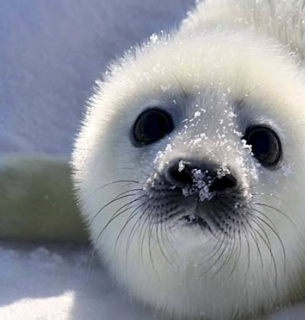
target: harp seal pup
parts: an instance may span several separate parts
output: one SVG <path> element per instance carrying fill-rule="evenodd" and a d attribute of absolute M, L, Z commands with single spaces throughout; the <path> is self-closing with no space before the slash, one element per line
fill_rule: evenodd
<path fill-rule="evenodd" d="M 305 1 L 207 0 L 198 4 L 182 23 L 179 29 L 167 34 L 153 35 L 150 40 L 131 50 L 111 65 L 103 80 L 97 82 L 94 94 L 89 101 L 86 115 L 77 138 L 72 159 L 73 177 L 83 216 L 87 224 L 93 244 L 118 283 L 139 300 L 174 319 L 198 319 L 219 320 L 260 318 L 280 307 L 302 300 L 304 296 L 305 240 L 305 165 L 305 90 L 304 65 Z"/>

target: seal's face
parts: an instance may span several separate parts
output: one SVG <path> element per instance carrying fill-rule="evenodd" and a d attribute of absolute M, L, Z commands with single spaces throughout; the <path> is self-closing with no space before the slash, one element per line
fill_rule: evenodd
<path fill-rule="evenodd" d="M 248 312 L 255 314 L 286 298 L 303 264 L 299 254 L 303 239 L 300 231 L 304 227 L 303 210 L 305 202 L 302 192 L 305 182 L 302 161 L 305 155 L 304 141 L 305 137 L 304 122 L 305 86 L 292 59 L 271 44 L 251 39 L 250 35 L 228 36 L 216 35 L 187 39 L 156 39 L 116 66 L 107 80 L 99 86 L 76 144 L 73 160 L 75 171 L 74 178 L 78 188 L 84 216 L 87 220 L 93 242 L 109 265 L 115 277 L 140 299 L 177 316 L 204 317 L 211 319 L 230 319 Z"/>

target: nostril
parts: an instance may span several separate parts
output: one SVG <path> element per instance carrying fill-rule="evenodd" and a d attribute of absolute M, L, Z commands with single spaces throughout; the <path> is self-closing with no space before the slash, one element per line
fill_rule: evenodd
<path fill-rule="evenodd" d="M 168 168 L 166 172 L 166 178 L 170 184 L 177 187 L 181 188 L 181 189 L 188 185 L 190 185 L 193 183 L 191 170 L 186 166 L 185 164 L 183 168 L 179 168 L 179 163 L 175 163 Z"/>
<path fill-rule="evenodd" d="M 227 189 L 231 189 L 237 186 L 237 180 L 232 174 L 228 174 L 224 176 L 219 178 L 217 177 L 212 183 L 209 188 L 211 192 L 218 191 L 223 191 Z"/>

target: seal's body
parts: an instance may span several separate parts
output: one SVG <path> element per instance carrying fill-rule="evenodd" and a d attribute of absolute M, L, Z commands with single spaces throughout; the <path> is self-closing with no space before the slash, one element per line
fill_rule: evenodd
<path fill-rule="evenodd" d="M 13 153 L 2 155 L 0 159 L 0 240 L 28 242 L 39 242 L 43 241 L 50 242 L 63 242 L 84 243 L 87 239 L 86 233 L 79 217 L 70 177 L 71 170 L 69 164 L 69 158 L 65 156 L 36 154 L 26 154 Z"/>
<path fill-rule="evenodd" d="M 304 218 L 305 158 L 305 82 L 303 69 L 305 18 L 304 1 L 208 0 L 199 4 L 177 31 L 167 34 L 153 35 L 150 40 L 113 64 L 103 81 L 97 84 L 96 93 L 90 100 L 87 114 L 76 142 L 73 158 L 74 176 L 83 216 L 87 222 L 93 244 L 108 265 L 116 280 L 142 301 L 176 318 L 221 320 L 257 317 L 282 305 L 302 299 L 303 291 L 301 280 L 304 273 L 305 223 Z"/>

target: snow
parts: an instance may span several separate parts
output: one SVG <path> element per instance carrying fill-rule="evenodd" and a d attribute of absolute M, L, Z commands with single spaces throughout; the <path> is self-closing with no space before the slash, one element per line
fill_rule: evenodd
<path fill-rule="evenodd" d="M 209 187 L 212 182 L 212 178 L 205 172 L 203 172 L 199 169 L 192 169 L 191 172 L 193 184 L 182 189 L 183 195 L 187 197 L 193 194 L 198 194 L 198 197 L 199 201 L 203 201 L 212 199 L 214 195 L 214 193 L 209 191 Z"/>
<path fill-rule="evenodd" d="M 64 247 L 45 247 L 30 245 L 21 245 L 3 244 L 0 248 L 0 285 L 2 293 L 0 297 L 0 320 L 7 320 L 82 320 L 86 319 L 95 320 L 111 319 L 116 320 L 151 320 L 156 318 L 143 310 L 129 299 L 127 295 L 123 295 L 115 288 L 103 269 L 95 260 L 91 261 L 92 252 L 88 248 Z"/>
<path fill-rule="evenodd" d="M 0 104 L 1 111 L 0 124 L 0 145 L 2 153 L 14 151 L 25 152 L 69 153 L 82 113 L 84 102 L 91 94 L 92 85 L 105 69 L 107 63 L 132 45 L 162 29 L 166 30 L 177 23 L 195 0 L 63 0 L 59 1 L 41 0 L 1 0 L 0 5 Z M 55 246 L 15 244 L 1 243 L 0 248 L 0 320 L 7 320 L 109 320 L 162 320 L 158 316 L 142 309 L 125 294 L 118 290 L 101 265 L 95 261 L 91 262 L 91 252 L 89 248 L 81 248 L 59 245 Z M 304 319 L 305 308 L 301 306 L 277 316 L 271 320 Z M 154 35 L 151 40 L 157 41 L 158 36 Z"/>

